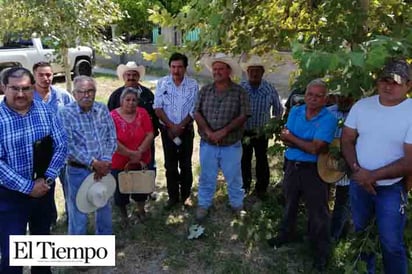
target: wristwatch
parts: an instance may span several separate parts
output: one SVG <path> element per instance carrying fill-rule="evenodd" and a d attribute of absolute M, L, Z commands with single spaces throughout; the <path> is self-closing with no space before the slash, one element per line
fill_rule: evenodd
<path fill-rule="evenodd" d="M 54 182 L 55 181 L 51 178 L 49 177 L 45 179 L 46 184 L 49 186 L 51 186 Z"/>

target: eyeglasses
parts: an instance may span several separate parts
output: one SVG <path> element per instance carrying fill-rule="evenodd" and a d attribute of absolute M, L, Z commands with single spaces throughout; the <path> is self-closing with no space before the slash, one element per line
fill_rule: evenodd
<path fill-rule="evenodd" d="M 14 86 L 5 86 L 13 92 L 17 93 L 19 92 L 28 93 L 33 91 L 33 87 L 31 86 L 20 87 Z"/>
<path fill-rule="evenodd" d="M 89 89 L 87 90 L 76 90 L 76 94 L 77 93 L 81 95 L 85 95 L 87 93 L 89 95 L 91 95 L 97 92 L 96 91 L 95 89 Z"/>

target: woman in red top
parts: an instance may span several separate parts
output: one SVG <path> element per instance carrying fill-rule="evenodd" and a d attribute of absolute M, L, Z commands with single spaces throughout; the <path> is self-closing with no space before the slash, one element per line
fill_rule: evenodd
<path fill-rule="evenodd" d="M 130 200 L 130 194 L 123 194 L 119 192 L 118 173 L 124 169 L 128 164 L 128 169 L 137 170 L 141 169 L 149 164 L 151 160 L 151 153 L 150 149 L 154 136 L 152 123 L 149 115 L 145 109 L 138 106 L 139 93 L 137 89 L 127 87 L 122 93 L 120 99 L 120 107 L 110 112 L 114 122 L 116 129 L 118 143 L 118 147 L 112 158 L 112 174 L 116 179 L 117 185 L 114 197 L 115 203 L 120 209 L 122 220 L 124 224 L 128 224 L 128 216 L 126 207 Z M 131 194 L 132 199 L 136 201 L 137 205 L 138 219 L 143 220 L 146 214 L 144 207 L 148 194 Z"/>

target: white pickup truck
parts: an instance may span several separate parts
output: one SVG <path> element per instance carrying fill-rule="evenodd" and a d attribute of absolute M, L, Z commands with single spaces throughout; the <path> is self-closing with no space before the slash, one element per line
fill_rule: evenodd
<path fill-rule="evenodd" d="M 9 41 L 3 42 L 2 46 L 0 46 L 0 71 L 8 67 L 17 66 L 21 66 L 31 70 L 34 64 L 41 61 L 51 62 L 54 74 L 64 74 L 64 70 L 61 64 L 56 62 L 56 55 L 53 49 L 44 46 L 40 38 L 32 38 L 29 40 L 24 40 L 20 39 L 13 41 Z M 80 75 L 86 75 L 91 76 L 94 59 L 94 51 L 89 47 L 79 46 L 74 48 L 69 48 L 69 59 L 70 69 L 75 76 Z"/>

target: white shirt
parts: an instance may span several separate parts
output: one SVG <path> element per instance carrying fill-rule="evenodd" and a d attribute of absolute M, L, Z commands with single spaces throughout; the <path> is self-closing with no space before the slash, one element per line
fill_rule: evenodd
<path fill-rule="evenodd" d="M 360 167 L 370 170 L 378 169 L 391 163 L 399 159 L 404 156 L 404 151 L 403 147 L 404 143 L 412 144 L 412 99 L 407 99 L 395 106 L 383 106 L 379 101 L 379 96 L 377 95 L 360 100 L 353 106 L 345 122 L 345 126 L 357 130 L 359 135 L 356 141 L 356 151 L 357 157 Z M 398 182 L 401 178 L 378 180 L 377 185 L 390 185 Z"/>
<path fill-rule="evenodd" d="M 185 76 L 182 82 L 178 87 L 173 81 L 171 74 L 160 79 L 157 84 L 156 89 L 154 102 L 153 107 L 155 109 L 159 108 L 163 109 L 169 120 L 171 120 L 174 124 L 178 124 L 185 118 L 189 115 L 193 117 L 194 108 L 199 88 L 197 81 L 189 77 Z"/>

